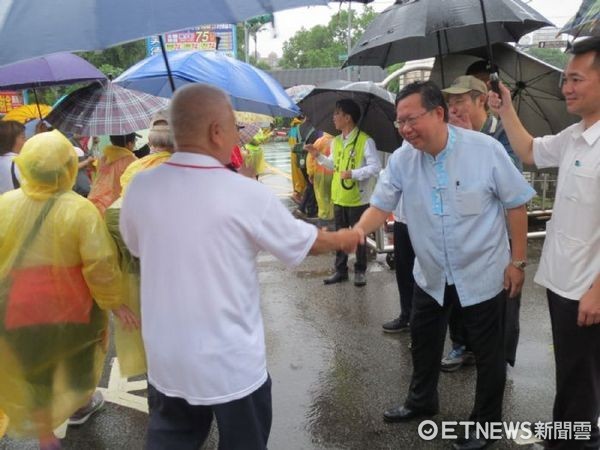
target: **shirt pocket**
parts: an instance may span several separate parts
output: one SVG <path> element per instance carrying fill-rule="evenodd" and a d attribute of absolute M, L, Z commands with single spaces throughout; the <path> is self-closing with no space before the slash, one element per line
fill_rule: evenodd
<path fill-rule="evenodd" d="M 469 188 L 471 189 L 458 189 L 456 193 L 456 208 L 459 215 L 466 216 L 478 215 L 482 213 L 484 201 L 484 194 L 481 189 Z"/>
<path fill-rule="evenodd" d="M 578 168 L 571 172 L 565 177 L 561 195 L 562 199 L 559 209 L 555 211 L 556 220 L 555 226 L 557 230 L 572 239 L 587 242 L 594 236 L 600 226 L 600 216 L 596 213 L 598 199 L 600 195 L 600 169 Z"/>

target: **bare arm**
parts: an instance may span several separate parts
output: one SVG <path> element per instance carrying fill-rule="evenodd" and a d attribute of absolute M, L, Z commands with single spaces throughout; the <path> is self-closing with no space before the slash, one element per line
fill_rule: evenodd
<path fill-rule="evenodd" d="M 511 261 L 522 261 L 526 260 L 527 248 L 527 212 L 525 204 L 521 206 L 507 210 L 507 219 L 510 231 L 511 243 Z M 509 263 L 505 271 L 504 287 L 509 293 L 509 297 L 515 297 L 521 291 L 524 281 L 524 271 Z"/>
<path fill-rule="evenodd" d="M 310 254 L 314 255 L 331 251 L 342 251 L 346 253 L 353 253 L 358 245 L 364 243 L 365 236 L 361 229 L 354 228 L 352 229 L 344 229 L 333 232 L 329 232 L 319 229 L 317 237 L 310 251 Z"/>
<path fill-rule="evenodd" d="M 535 164 L 533 156 L 533 138 L 527 131 L 522 124 L 512 104 L 511 95 L 510 91 L 500 82 L 501 99 L 495 92 L 490 90 L 488 94 L 488 104 L 491 110 L 499 114 L 511 146 L 523 163 L 531 165 Z"/>
<path fill-rule="evenodd" d="M 366 235 L 374 231 L 382 225 L 384 224 L 390 212 L 385 211 L 371 205 L 362 215 L 359 221 L 353 228 L 355 229 L 359 229 Z"/>
<path fill-rule="evenodd" d="M 600 324 L 600 274 L 599 274 L 590 288 L 583 296 L 580 300 L 578 318 L 578 326 L 588 326 L 596 324 Z"/>

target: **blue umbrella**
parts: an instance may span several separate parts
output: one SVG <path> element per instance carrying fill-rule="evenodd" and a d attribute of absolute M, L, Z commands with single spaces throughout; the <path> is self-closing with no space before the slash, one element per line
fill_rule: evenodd
<path fill-rule="evenodd" d="M 62 0 L 58 1 L 38 0 L 1 0 L 0 5 L 1 26 L 0 31 L 0 66 L 25 59 L 61 51 L 99 50 L 121 43 L 161 33 L 193 27 L 204 24 L 227 23 L 238 23 L 254 16 L 285 9 L 311 5 L 327 5 L 327 0 L 126 0 Z"/>
<path fill-rule="evenodd" d="M 183 51 L 179 52 L 169 52 L 168 59 L 175 87 L 197 82 L 209 84 L 219 87 L 229 94 L 235 110 L 252 112 L 262 114 L 292 117 L 298 115 L 300 111 L 278 82 L 265 72 L 251 65 L 216 52 Z M 119 76 L 114 82 L 124 87 L 158 96 L 169 98 L 173 95 L 169 82 L 168 73 L 161 55 L 157 54 L 139 62 Z"/>

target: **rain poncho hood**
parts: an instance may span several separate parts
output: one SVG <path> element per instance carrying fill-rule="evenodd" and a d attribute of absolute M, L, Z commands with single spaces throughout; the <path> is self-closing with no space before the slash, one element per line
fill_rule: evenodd
<path fill-rule="evenodd" d="M 5 193 L 0 198 L 0 408 L 10 417 L 9 434 L 36 437 L 55 428 L 86 403 L 94 391 L 101 374 L 108 344 L 107 316 L 103 310 L 120 307 L 121 274 L 118 267 L 116 248 L 99 213 L 90 202 L 71 190 L 77 170 L 77 158 L 70 142 L 56 131 L 37 135 L 27 142 L 17 160 L 23 179 L 22 188 Z"/>
<path fill-rule="evenodd" d="M 70 191 L 74 186 L 78 170 L 78 158 L 72 145 L 64 135 L 57 130 L 38 134 L 26 141 L 20 153 L 14 160 L 21 176 L 21 188 L 26 195 L 37 200 L 43 200 L 60 191 Z"/>

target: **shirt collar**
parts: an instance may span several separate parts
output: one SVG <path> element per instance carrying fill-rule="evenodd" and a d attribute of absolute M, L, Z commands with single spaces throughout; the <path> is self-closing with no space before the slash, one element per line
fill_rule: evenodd
<path fill-rule="evenodd" d="M 447 125 L 448 132 L 448 136 L 447 143 L 444 149 L 439 153 L 435 157 L 428 153 L 424 153 L 429 161 L 433 163 L 434 162 L 443 162 L 453 150 L 456 139 L 456 133 L 453 126 Z"/>
<path fill-rule="evenodd" d="M 347 141 L 353 139 L 358 132 L 358 127 L 356 127 L 344 138 L 342 133 L 342 139 L 343 141 Z"/>
<path fill-rule="evenodd" d="M 583 130 L 583 122 L 579 123 L 581 124 L 580 130 L 580 134 L 589 146 L 593 146 L 596 141 L 600 138 L 600 120 L 586 130 Z"/>
<path fill-rule="evenodd" d="M 215 158 L 211 156 L 204 154 L 195 153 L 187 152 L 182 152 L 176 151 L 169 160 L 169 161 L 181 164 L 188 164 L 216 166 L 225 166 Z"/>

